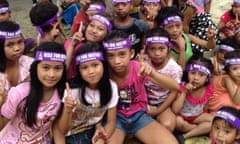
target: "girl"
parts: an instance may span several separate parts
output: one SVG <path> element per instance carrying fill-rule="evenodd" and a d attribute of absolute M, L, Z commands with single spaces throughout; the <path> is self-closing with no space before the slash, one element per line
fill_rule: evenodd
<path fill-rule="evenodd" d="M 226 73 L 226 74 L 221 76 L 214 79 L 214 86 L 215 88 L 213 96 L 209 99 L 209 109 L 214 113 L 223 106 L 230 106 L 240 109 L 240 82 L 239 78 L 240 62 L 240 50 L 234 50 L 234 51 L 226 53 L 224 57 L 225 61 L 225 65 L 224 69 Z"/>
<path fill-rule="evenodd" d="M 180 83 L 182 76 L 182 68 L 169 56 L 169 52 L 171 48 L 171 42 L 170 42 L 168 33 L 163 29 L 161 28 L 156 28 L 151 30 L 150 30 L 146 33 L 145 38 L 145 49 L 147 56 L 147 61 L 156 71 L 160 73 L 168 76 L 174 79 L 179 83 Z M 175 98 L 176 94 L 177 91 L 169 90 L 170 89 L 165 89 L 148 80 L 147 79 L 144 83 L 146 90 L 148 98 L 148 106 L 149 104 L 148 114 L 156 118 L 158 122 L 159 122 L 169 129 L 171 131 L 173 131 L 175 127 L 175 115 L 172 111 L 171 106 Z"/>
<path fill-rule="evenodd" d="M 160 0 L 144 0 L 142 1 L 141 10 L 139 10 L 139 14 L 140 18 L 141 19 L 148 23 L 150 27 L 150 29 L 157 27 L 158 27 L 156 21 L 154 20 L 158 13 L 161 8 L 161 5 Z"/>
<path fill-rule="evenodd" d="M 233 0 L 232 8 L 224 13 L 220 18 L 220 20 L 217 26 L 220 32 L 221 36 L 222 39 L 229 38 L 230 38 L 234 37 L 235 33 L 236 30 L 240 27 L 239 23 L 240 9 L 239 11 L 240 5 L 240 1 L 238 0 Z"/>
<path fill-rule="evenodd" d="M 67 87 L 64 99 L 64 107 L 63 112 L 60 118 L 54 127 L 56 134 L 59 134 L 58 129 L 61 135 L 59 138 L 55 137 L 55 142 L 58 144 L 64 141 L 60 138 L 67 134 L 66 139 L 66 143 L 71 144 L 88 144 L 95 143 L 102 144 L 106 143 L 111 136 L 115 128 L 116 118 L 116 106 L 118 101 L 118 97 L 117 86 L 112 80 L 109 80 L 108 67 L 106 61 L 104 60 L 103 49 L 101 45 L 94 43 L 92 44 L 86 44 L 80 47 L 77 52 L 76 62 L 77 72 L 76 78 L 73 79 L 70 83 L 72 89 L 71 90 Z M 107 121 L 102 127 L 101 123 L 103 116 L 106 112 L 107 110 Z"/>
<path fill-rule="evenodd" d="M 238 46 L 233 40 L 228 38 L 229 39 L 226 39 L 222 40 L 216 53 L 215 56 L 211 57 L 211 58 L 214 68 L 213 76 L 218 76 L 225 73 L 223 69 L 224 69 L 224 66 L 225 62 L 224 57 L 225 53 L 232 51 L 238 48 Z"/>
<path fill-rule="evenodd" d="M 3 89 L 2 84 L 6 79 L 6 83 L 4 87 L 4 95 L 6 95 L 9 89 L 14 86 L 23 81 L 29 77 L 29 72 L 30 66 L 33 61 L 33 59 L 27 56 L 23 56 L 24 48 L 24 38 L 20 29 L 19 25 L 14 22 L 10 21 L 6 21 L 4 22 L 0 22 L 0 80 L 0 84 Z"/>
<path fill-rule="evenodd" d="M 83 23 L 81 23 L 79 28 L 77 32 L 74 34 L 72 39 L 68 39 L 65 43 L 65 48 L 67 52 L 67 59 L 66 63 L 68 71 L 67 75 L 68 79 L 74 77 L 75 73 L 75 54 L 77 49 L 84 43 L 92 43 L 96 42 L 99 43 L 103 40 L 107 33 L 111 31 L 112 27 L 110 16 L 106 13 L 97 13 L 96 15 L 92 16 L 91 20 L 88 25 L 86 29 L 85 33 L 82 33 L 83 27 Z"/>
<path fill-rule="evenodd" d="M 211 144 L 239 144 L 240 136 L 240 111 L 232 107 L 227 106 L 223 106 L 225 107 L 220 108 L 216 113 L 213 120 L 211 130 L 211 136 L 212 140 Z"/>
<path fill-rule="evenodd" d="M 212 117 L 210 114 L 206 113 L 206 108 L 209 97 L 213 95 L 213 86 L 211 83 L 210 79 L 213 68 L 211 61 L 203 57 L 193 55 L 186 67 L 183 79 L 186 83 L 181 83 L 179 88 L 179 92 L 176 99 L 173 104 L 173 111 L 177 114 L 176 123 L 176 129 L 181 132 L 183 132 L 183 137 L 184 139 L 196 136 L 207 134 L 210 130 L 211 123 Z"/>
<path fill-rule="evenodd" d="M 66 55 L 63 47 L 55 42 L 47 42 L 43 43 L 36 48 L 35 55 L 35 61 L 32 63 L 30 71 L 30 81 L 23 82 L 10 90 L 8 94 L 6 102 L 2 105 L 1 110 L 1 115 L 0 120 L 1 124 L 4 122 L 9 121 L 0 134 L 0 144 L 13 143 L 41 143 L 46 144 L 50 143 L 50 138 L 49 131 L 51 127 L 54 120 L 58 114 L 59 108 L 60 110 L 61 101 L 65 84 L 65 63 Z"/>
<path fill-rule="evenodd" d="M 184 69 L 186 64 L 192 55 L 195 54 L 203 55 L 203 53 L 196 50 L 192 49 L 192 43 L 197 44 L 209 49 L 211 49 L 215 48 L 215 41 L 213 38 L 215 34 L 214 30 L 209 29 L 208 37 L 208 41 L 203 40 L 189 34 L 185 34 L 183 31 L 183 16 L 179 10 L 175 7 L 165 7 L 160 10 L 160 11 L 156 19 L 157 20 L 159 25 L 160 25 L 169 33 L 171 41 L 173 42 L 173 47 L 170 52 L 170 53 L 180 66 Z"/>
<path fill-rule="evenodd" d="M 61 25 L 60 18 L 58 12 L 58 7 L 52 3 L 48 2 L 43 2 L 41 3 L 37 3 L 36 6 L 32 7 L 29 14 L 31 22 L 36 28 L 39 33 L 39 35 L 37 39 L 37 43 L 38 45 L 43 42 L 48 41 L 53 41 L 57 42 L 61 44 L 65 44 L 64 43 L 66 36 L 63 29 Z"/>
<path fill-rule="evenodd" d="M 154 144 L 161 143 L 176 144 L 177 142 L 173 135 L 166 129 L 161 125 L 152 119 L 152 117 L 146 114 L 147 104 L 147 98 L 143 82 L 148 78 L 155 83 L 162 87 L 167 89 L 174 90 L 178 87 L 176 82 L 171 78 L 161 74 L 153 70 L 148 64 L 144 62 L 143 57 L 143 53 L 141 53 L 140 58 L 140 62 L 134 61 L 135 60 L 130 61 L 134 55 L 134 51 L 131 47 L 131 43 L 129 38 L 127 34 L 121 31 L 113 31 L 107 35 L 103 43 L 106 53 L 107 60 L 110 66 L 110 78 L 117 82 L 120 98 L 118 103 L 117 122 L 117 127 L 109 141 L 110 144 L 122 144 L 126 135 L 129 134 L 134 134 L 138 139 L 144 143 L 150 143 Z"/>

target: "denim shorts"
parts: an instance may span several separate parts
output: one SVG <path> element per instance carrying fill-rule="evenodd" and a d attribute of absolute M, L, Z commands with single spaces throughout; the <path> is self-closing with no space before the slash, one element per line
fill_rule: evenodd
<path fill-rule="evenodd" d="M 91 140 L 94 134 L 95 129 L 93 127 L 92 129 L 86 130 L 82 132 L 72 135 L 68 136 L 66 136 L 66 144 L 92 144 Z"/>
<path fill-rule="evenodd" d="M 152 116 L 147 115 L 145 111 L 140 111 L 136 113 L 129 117 L 126 117 L 118 113 L 117 116 L 117 122 L 116 127 L 121 130 L 126 134 L 134 134 L 140 130 L 141 128 L 145 127 L 145 126 L 155 120 L 151 117 Z"/>

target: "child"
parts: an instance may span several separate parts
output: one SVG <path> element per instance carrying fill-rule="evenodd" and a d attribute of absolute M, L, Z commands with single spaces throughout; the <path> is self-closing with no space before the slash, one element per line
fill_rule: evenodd
<path fill-rule="evenodd" d="M 211 144 L 239 144 L 240 142 L 240 111 L 232 107 L 226 106 L 224 106 L 217 111 L 212 123 L 211 132 L 211 136 L 212 140 Z"/>
<path fill-rule="evenodd" d="M 63 95 L 63 91 L 65 87 L 65 63 L 64 63 L 66 56 L 64 49 L 62 46 L 54 42 L 47 42 L 43 43 L 36 48 L 35 55 L 35 61 L 32 63 L 30 71 L 30 81 L 26 81 L 14 87 L 10 90 L 8 94 L 7 99 L 1 108 L 1 125 L 3 121 L 8 121 L 8 123 L 0 133 L 0 144 L 13 143 L 50 143 L 50 136 L 49 132 L 51 127 L 54 120 L 57 116 L 60 108 L 61 103 L 61 99 Z"/>
<path fill-rule="evenodd" d="M 238 0 L 233 0 L 232 8 L 231 9 L 226 11 L 220 18 L 220 20 L 217 26 L 220 32 L 222 40 L 223 39 L 228 38 L 232 38 L 234 36 L 234 32 L 238 29 L 240 25 L 239 21 L 240 19 L 239 20 L 240 12 L 239 8 L 240 6 L 240 1 Z"/>
<path fill-rule="evenodd" d="M 224 58 L 225 60 L 225 65 L 224 69 L 226 73 L 226 74 L 220 76 L 214 79 L 214 86 L 215 88 L 213 96 L 209 99 L 209 103 L 208 104 L 210 109 L 212 113 L 214 113 L 223 106 L 230 106 L 240 109 L 240 82 L 239 78 L 240 60 L 240 50 L 235 50 L 225 54 Z"/>
<path fill-rule="evenodd" d="M 183 31 L 183 16 L 179 10 L 175 7 L 164 7 L 163 9 L 162 7 L 156 19 L 159 25 L 160 25 L 169 33 L 171 40 L 173 43 L 173 47 L 170 52 L 170 53 L 180 66 L 184 69 L 186 64 L 190 58 L 193 54 L 203 55 L 203 53 L 192 49 L 192 43 L 194 43 L 202 46 L 206 48 L 212 49 L 215 48 L 215 41 L 213 38 L 215 34 L 213 30 L 209 29 L 208 40 L 208 41 L 203 40 L 189 34 L 185 34 Z"/>
<path fill-rule="evenodd" d="M 158 26 L 155 20 L 154 20 L 162 6 L 161 5 L 160 0 L 143 0 L 142 3 L 141 7 L 139 11 L 139 13 L 140 19 L 141 19 L 149 24 L 150 28 L 151 29 L 157 27 L 158 27 Z"/>
<path fill-rule="evenodd" d="M 23 55 L 24 49 L 24 38 L 19 26 L 19 25 L 14 22 L 10 21 L 2 21 L 4 22 L 0 22 L 0 80 L 1 84 L 0 85 L 2 84 L 4 79 L 6 79 L 5 90 L 4 88 L 5 92 L 3 93 L 7 94 L 8 90 L 12 87 L 25 80 L 28 79 L 30 66 L 33 61 L 33 58 L 26 56 Z M 7 76 L 6 78 L 4 77 Z"/>
<path fill-rule="evenodd" d="M 168 76 L 174 79 L 179 83 L 180 83 L 182 76 L 182 68 L 169 56 L 169 52 L 171 48 L 171 42 L 170 42 L 168 33 L 163 29 L 161 28 L 156 28 L 148 31 L 145 36 L 145 49 L 147 56 L 147 61 L 156 71 L 160 73 Z M 148 80 L 147 79 L 144 83 L 146 90 L 148 98 L 148 106 L 149 104 L 148 114 L 156 118 L 158 122 L 159 122 L 169 129 L 171 131 L 173 131 L 175 127 L 175 115 L 172 111 L 171 106 L 176 96 L 176 91 L 165 89 Z"/>
<path fill-rule="evenodd" d="M 9 7 L 9 4 L 7 0 L 1 0 L 0 3 L 0 22 L 3 21 L 7 21 L 11 19 L 11 11 Z"/>
<path fill-rule="evenodd" d="M 38 45 L 43 42 L 48 41 L 53 41 L 57 42 L 61 44 L 64 44 L 65 39 L 64 41 L 63 31 L 61 28 L 61 24 L 58 12 L 58 7 L 55 5 L 49 2 L 45 2 L 41 3 L 37 3 L 36 6 L 32 7 L 30 11 L 30 19 L 33 25 L 35 26 L 39 33 L 39 35 L 37 39 L 37 43 Z"/>
<path fill-rule="evenodd" d="M 70 39 L 66 40 L 65 45 L 64 45 L 67 50 L 67 59 L 66 63 L 68 71 L 67 75 L 68 79 L 74 77 L 76 71 L 75 68 L 75 54 L 77 49 L 84 43 L 93 43 L 97 42 L 98 43 L 102 42 L 102 41 L 108 32 L 110 32 L 112 28 L 112 26 L 109 15 L 105 13 L 97 13 L 96 15 L 92 16 L 91 20 L 88 25 L 84 34 L 82 31 L 83 27 L 83 23 L 81 23 L 81 24 L 78 31 L 74 34 L 72 39 Z"/>
<path fill-rule="evenodd" d="M 116 107 L 118 100 L 118 94 L 117 87 L 116 83 L 109 79 L 108 68 L 107 63 L 104 59 L 103 49 L 102 46 L 96 43 L 86 44 L 80 47 L 77 52 L 76 62 L 77 72 L 76 79 L 75 77 L 69 85 L 73 86 L 71 90 L 67 88 L 64 99 L 64 109 L 62 114 L 55 127 L 56 129 L 60 129 L 63 137 L 66 135 L 66 143 L 90 144 L 91 142 L 95 143 L 102 141 L 102 144 L 108 141 L 112 134 L 115 128 L 116 120 Z M 102 127 L 101 123 L 103 116 L 107 110 L 107 121 Z M 55 138 L 55 141 L 57 144 L 63 140 Z M 77 104 L 72 107 L 70 106 L 75 102 Z M 71 125 L 65 125 L 69 123 Z"/>
<path fill-rule="evenodd" d="M 148 78 L 155 83 L 164 88 L 172 90 L 176 90 L 177 86 L 177 82 L 176 82 L 171 78 L 161 74 L 153 70 L 148 64 L 144 62 L 143 57 L 143 53 L 141 53 L 139 62 L 133 60 L 131 61 L 134 55 L 134 50 L 131 49 L 131 42 L 127 34 L 121 31 L 116 31 L 116 30 L 109 33 L 106 37 L 103 43 L 106 53 L 107 60 L 109 64 L 110 68 L 110 78 L 114 80 L 117 84 L 120 98 L 118 103 L 117 120 L 117 127 L 109 141 L 110 144 L 122 144 L 126 135 L 129 134 L 134 134 L 138 139 L 144 143 L 151 143 L 155 144 L 160 143 L 176 144 L 177 142 L 173 135 L 166 129 L 161 125 L 152 119 L 152 117 L 146 114 L 147 104 L 147 98 L 146 93 L 143 82 Z"/>
<path fill-rule="evenodd" d="M 222 40 L 216 53 L 215 56 L 211 57 L 211 58 L 214 68 L 213 76 L 218 76 L 225 73 L 223 69 L 224 69 L 224 66 L 225 62 L 224 57 L 225 53 L 232 51 L 238 48 L 238 45 L 231 39 L 227 38 L 227 39 Z"/>
<path fill-rule="evenodd" d="M 135 19 L 137 18 L 133 18 L 129 15 L 132 7 L 132 0 L 112 0 L 112 4 L 113 4 L 116 15 L 113 21 L 113 29 L 116 30 L 120 30 L 128 34 L 131 41 L 132 48 L 135 50 L 135 54 L 133 58 L 135 58 L 140 51 L 142 42 L 142 38 L 143 36 L 150 27 L 149 26 L 147 23 L 141 20 Z"/>
<path fill-rule="evenodd" d="M 83 4 L 81 4 L 81 8 L 79 12 L 74 18 L 74 19 L 73 23 L 71 27 L 71 31 L 72 35 L 79 30 L 80 24 L 82 23 L 84 27 L 82 28 L 83 32 L 84 32 L 87 26 L 90 21 L 91 17 L 92 16 L 98 13 L 105 12 L 106 8 L 105 9 L 105 4 L 103 0 L 95 0 L 90 3 L 91 4 L 86 3 L 82 3 L 84 2 L 84 0 L 79 1 Z M 83 5 L 86 4 L 88 5 Z"/>
<path fill-rule="evenodd" d="M 185 73 L 184 74 L 183 79 L 185 83 L 181 83 L 179 88 L 179 92 L 176 99 L 173 104 L 173 111 L 177 114 L 176 123 L 176 130 L 183 132 L 183 138 L 185 139 L 196 136 L 204 135 L 209 133 L 212 119 L 212 116 L 206 112 L 208 99 L 213 93 L 213 86 L 210 79 L 212 70 L 213 70 L 213 66 L 210 60 L 200 56 L 193 55 L 189 61 L 185 69 Z"/>

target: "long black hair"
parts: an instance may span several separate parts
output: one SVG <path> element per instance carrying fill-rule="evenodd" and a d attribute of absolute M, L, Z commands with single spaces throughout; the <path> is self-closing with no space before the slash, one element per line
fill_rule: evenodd
<path fill-rule="evenodd" d="M 36 115 L 38 111 L 39 106 L 43 97 L 43 85 L 38 78 L 37 67 L 37 65 L 42 61 L 38 61 L 36 60 L 31 64 L 30 73 L 30 91 L 27 97 L 22 101 L 23 107 L 24 118 L 26 123 L 29 127 L 32 127 L 35 123 L 36 125 Z M 36 47 L 35 54 L 37 50 L 38 51 L 55 52 L 65 54 L 65 51 L 63 46 L 55 42 L 45 42 Z M 64 68 L 63 72 L 62 77 L 60 80 L 55 86 L 58 92 L 59 98 L 62 99 L 65 87 L 66 77 L 66 67 L 64 63 Z"/>
<path fill-rule="evenodd" d="M 108 104 L 112 97 L 112 91 L 109 77 L 108 66 L 106 61 L 105 60 L 101 60 L 103 67 L 104 70 L 103 75 L 98 84 L 97 87 L 100 92 L 100 102 L 101 106 L 104 106 Z M 73 89 L 75 87 L 80 88 L 81 92 L 81 97 L 85 105 L 89 105 L 89 104 L 86 100 L 85 95 L 86 87 L 88 86 L 88 82 L 85 81 L 80 74 L 79 68 L 79 64 L 77 65 L 76 66 L 76 77 L 70 80 L 70 85 Z M 82 46 L 78 49 L 76 55 L 80 55 L 85 53 L 94 52 L 102 52 L 104 55 L 103 46 L 97 43 L 90 43 Z"/>

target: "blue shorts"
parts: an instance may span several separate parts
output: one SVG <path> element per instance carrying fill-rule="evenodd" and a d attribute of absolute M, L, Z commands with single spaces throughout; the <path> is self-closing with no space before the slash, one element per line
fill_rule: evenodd
<path fill-rule="evenodd" d="M 68 136 L 66 136 L 66 144 L 92 144 L 91 140 L 94 134 L 95 129 L 93 127 L 92 129 L 86 130 L 82 132 L 72 135 Z"/>
<path fill-rule="evenodd" d="M 117 122 L 116 127 L 121 130 L 126 134 L 134 134 L 140 130 L 141 128 L 145 127 L 145 126 L 155 120 L 151 117 L 152 116 L 147 115 L 145 111 L 140 111 L 136 113 L 129 117 L 126 117 L 118 113 L 117 116 Z"/>

